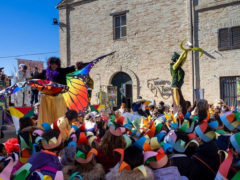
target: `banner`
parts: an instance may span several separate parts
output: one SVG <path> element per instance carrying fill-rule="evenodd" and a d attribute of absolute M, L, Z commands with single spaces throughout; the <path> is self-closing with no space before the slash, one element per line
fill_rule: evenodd
<path fill-rule="evenodd" d="M 117 86 L 108 86 L 107 88 L 108 100 L 110 107 L 117 107 Z"/>
<path fill-rule="evenodd" d="M 237 77 L 237 97 L 238 105 L 240 105 L 240 77 Z"/>
<path fill-rule="evenodd" d="M 23 117 L 30 117 L 34 115 L 34 108 L 32 107 L 9 107 L 9 110 L 13 120 L 15 128 L 16 128 L 16 131 L 18 131 L 19 127 L 19 119 Z"/>

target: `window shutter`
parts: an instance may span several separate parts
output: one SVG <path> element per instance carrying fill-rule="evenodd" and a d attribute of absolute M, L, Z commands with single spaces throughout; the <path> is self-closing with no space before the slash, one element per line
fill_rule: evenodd
<path fill-rule="evenodd" d="M 240 48 L 240 27 L 233 27 L 232 30 L 232 49 L 236 49 Z"/>
<path fill-rule="evenodd" d="M 223 29 L 219 29 L 219 32 L 218 45 L 219 50 L 229 50 L 230 48 L 230 39 L 231 41 L 230 37 L 230 33 L 229 28 L 225 28 Z"/>

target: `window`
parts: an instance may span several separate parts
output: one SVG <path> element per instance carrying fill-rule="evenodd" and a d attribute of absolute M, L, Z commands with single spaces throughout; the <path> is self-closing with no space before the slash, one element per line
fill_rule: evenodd
<path fill-rule="evenodd" d="M 232 106 L 236 106 L 237 104 L 237 81 L 238 77 L 221 77 L 220 80 L 220 97 L 227 105 Z"/>
<path fill-rule="evenodd" d="M 126 14 L 120 14 L 122 15 L 117 15 L 113 16 L 114 34 L 114 38 L 115 40 L 119 39 L 126 38 L 127 34 L 127 30 L 126 19 L 127 21 L 126 16 Z"/>
<path fill-rule="evenodd" d="M 218 38 L 218 46 L 219 50 L 223 51 L 223 50 L 240 49 L 240 25 L 239 27 L 235 27 L 219 29 Z"/>

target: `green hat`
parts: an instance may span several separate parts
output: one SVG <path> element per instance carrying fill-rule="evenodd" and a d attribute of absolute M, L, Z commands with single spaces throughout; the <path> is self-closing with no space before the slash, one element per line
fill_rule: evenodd
<path fill-rule="evenodd" d="M 233 146 L 238 153 L 240 153 L 240 132 L 239 132 L 235 134 L 234 134 L 230 137 L 230 141 Z"/>
<path fill-rule="evenodd" d="M 174 52 L 173 56 L 172 56 L 171 60 L 173 60 L 173 61 L 178 59 L 180 56 L 178 53 Z"/>

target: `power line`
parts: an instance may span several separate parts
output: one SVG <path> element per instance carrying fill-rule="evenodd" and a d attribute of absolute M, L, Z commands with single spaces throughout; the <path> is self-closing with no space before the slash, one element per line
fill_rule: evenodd
<path fill-rule="evenodd" d="M 54 51 L 52 52 L 48 52 L 40 53 L 26 54 L 11 56 L 6 56 L 0 57 L 1 58 L 15 58 L 23 56 L 29 56 L 40 55 L 47 54 L 56 53 L 60 51 Z"/>

